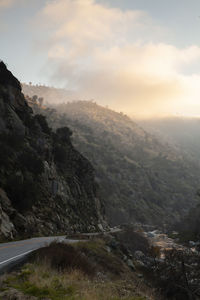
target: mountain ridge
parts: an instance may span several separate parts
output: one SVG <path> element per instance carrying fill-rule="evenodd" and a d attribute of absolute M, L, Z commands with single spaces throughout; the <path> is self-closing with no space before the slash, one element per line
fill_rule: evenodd
<path fill-rule="evenodd" d="M 101 107 L 93 101 L 75 101 L 73 102 L 60 104 L 56 106 L 46 107 L 41 110 L 40 106 L 35 107 L 47 117 L 48 121 L 55 130 L 59 126 L 68 126 L 73 132 L 73 143 L 93 164 L 96 170 L 96 177 L 102 188 L 106 204 L 107 216 L 113 226 L 119 223 L 130 222 L 158 223 L 156 224 L 170 223 L 178 219 L 183 215 L 192 207 L 196 205 L 197 201 L 195 194 L 199 186 L 199 178 L 200 170 L 195 161 L 191 161 L 184 156 L 169 144 L 161 141 L 153 135 L 148 133 L 139 126 L 128 117 L 122 113 L 115 112 L 105 107 Z M 34 88 L 33 85 L 31 88 L 33 93 Z"/>

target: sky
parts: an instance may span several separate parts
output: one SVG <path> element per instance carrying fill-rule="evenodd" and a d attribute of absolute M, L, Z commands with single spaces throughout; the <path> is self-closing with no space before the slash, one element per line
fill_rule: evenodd
<path fill-rule="evenodd" d="M 89 0 L 0 0 L 0 57 L 20 81 L 27 82 L 40 83 L 57 87 L 63 87 L 71 91 L 75 99 L 95 99 L 99 104 L 106 105 L 113 109 L 138 117 L 146 117 L 170 115 L 200 116 L 200 0 L 195 0 Z"/>

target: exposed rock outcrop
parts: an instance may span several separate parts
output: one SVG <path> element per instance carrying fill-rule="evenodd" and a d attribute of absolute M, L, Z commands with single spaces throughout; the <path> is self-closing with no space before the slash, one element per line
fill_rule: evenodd
<path fill-rule="evenodd" d="M 6 67 L 4 63 L 0 61 L 0 188 L 0 238 L 11 238 L 14 236 L 30 236 L 38 234 L 54 234 L 71 232 L 76 231 L 82 232 L 99 230 L 104 223 L 103 216 L 103 206 L 98 196 L 98 189 L 94 179 L 94 171 L 91 163 L 77 151 L 73 147 L 70 140 L 71 131 L 66 127 L 58 129 L 54 134 L 48 126 L 45 118 L 40 115 L 33 116 L 32 110 L 28 105 L 21 91 L 21 87 L 19 82 Z"/>

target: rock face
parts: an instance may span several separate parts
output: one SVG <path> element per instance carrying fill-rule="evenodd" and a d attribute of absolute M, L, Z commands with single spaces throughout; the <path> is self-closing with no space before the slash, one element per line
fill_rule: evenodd
<path fill-rule="evenodd" d="M 11 238 L 11 240 L 16 233 L 14 226 L 10 219 L 9 215 L 11 215 L 13 211 L 10 201 L 7 197 L 5 193 L 1 188 L 0 191 L 0 238 Z"/>
<path fill-rule="evenodd" d="M 85 158 L 72 146 L 70 138 L 71 132 L 67 127 L 57 129 L 57 133 L 53 133 L 48 126 L 45 118 L 40 115 L 33 116 L 32 110 L 28 105 L 21 91 L 21 87 L 19 82 L 6 67 L 4 63 L 0 61 L 0 189 L 0 238 L 11 238 L 15 236 L 30 236 L 38 234 L 46 235 L 79 231 L 79 232 L 96 231 L 106 225 L 103 219 L 104 210 L 103 206 L 98 196 L 98 190 L 97 185 L 94 180 L 94 171 L 92 166 L 89 161 Z"/>

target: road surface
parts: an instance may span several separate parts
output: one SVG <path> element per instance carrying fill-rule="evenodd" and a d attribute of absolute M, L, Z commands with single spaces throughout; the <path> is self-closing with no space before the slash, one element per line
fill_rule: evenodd
<path fill-rule="evenodd" d="M 15 265 L 24 260 L 27 255 L 31 253 L 31 252 L 48 244 L 55 240 L 60 241 L 65 241 L 71 243 L 76 242 L 74 241 L 65 239 L 65 236 L 62 236 L 58 237 L 44 237 L 34 238 L 12 242 L 6 243 L 0 243 L 0 274 L 5 273 L 3 272 L 7 271 Z"/>
<path fill-rule="evenodd" d="M 60 236 L 54 237 L 42 237 L 34 238 L 23 240 L 12 242 L 4 243 L 0 243 L 0 275 L 5 272 L 9 271 L 10 270 L 21 262 L 25 262 L 24 261 L 30 253 L 39 248 L 43 247 L 51 242 L 56 240 L 60 242 L 64 241 L 68 243 L 72 243 L 80 241 L 80 237 L 79 235 L 79 239 L 68 239 L 67 240 L 65 236 Z M 106 233 L 112 233 L 119 232 L 122 230 L 120 229 L 116 227 L 117 228 L 112 228 Z M 103 233 L 89 233 L 83 234 L 81 235 L 90 237 L 89 236 L 93 237 Z"/>

